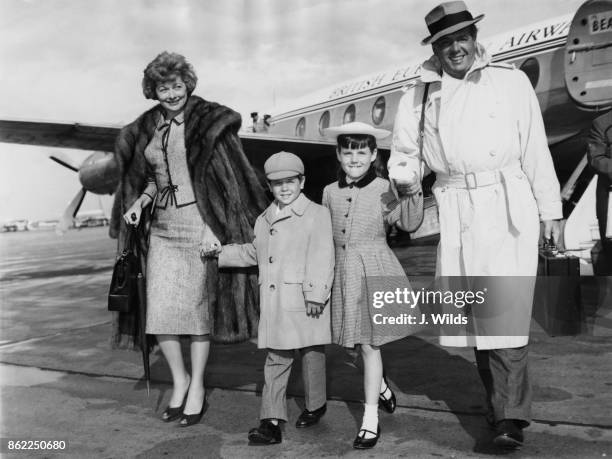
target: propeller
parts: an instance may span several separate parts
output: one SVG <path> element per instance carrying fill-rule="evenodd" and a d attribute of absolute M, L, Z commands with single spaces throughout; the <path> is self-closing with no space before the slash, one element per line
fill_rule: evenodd
<path fill-rule="evenodd" d="M 74 217 L 76 216 L 85 196 L 86 192 L 85 188 L 81 188 L 76 194 L 70 202 L 64 211 L 56 228 L 56 233 L 59 235 L 63 234 L 66 231 L 73 225 Z"/>
<path fill-rule="evenodd" d="M 83 187 L 74 196 L 65 209 L 56 228 L 56 234 L 61 235 L 70 228 L 72 227 L 76 215 L 84 199 L 86 191 Z M 78 164 L 72 159 L 61 152 L 50 156 L 50 159 L 71 170 L 78 173 L 82 162 Z"/>
<path fill-rule="evenodd" d="M 74 171 L 74 172 L 78 172 L 82 163 L 78 164 L 72 159 L 65 154 L 60 152 L 50 156 L 50 159 L 67 168 Z"/>

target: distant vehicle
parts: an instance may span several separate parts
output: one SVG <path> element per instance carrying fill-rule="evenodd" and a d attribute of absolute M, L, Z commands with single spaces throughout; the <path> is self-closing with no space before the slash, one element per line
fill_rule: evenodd
<path fill-rule="evenodd" d="M 83 219 L 77 219 L 74 223 L 74 227 L 78 229 L 86 227 L 92 227 L 105 226 L 109 225 L 109 219 L 105 217 L 87 217 Z"/>
<path fill-rule="evenodd" d="M 6 232 L 27 231 L 28 229 L 28 220 L 14 220 L 3 224 L 3 231 Z"/>

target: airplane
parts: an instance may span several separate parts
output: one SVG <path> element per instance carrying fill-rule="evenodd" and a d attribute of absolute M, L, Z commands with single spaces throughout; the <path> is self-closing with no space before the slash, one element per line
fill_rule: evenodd
<path fill-rule="evenodd" d="M 588 0 L 581 5 L 573 16 L 569 14 L 526 26 L 510 32 L 479 40 L 488 50 L 494 61 L 514 64 L 527 75 L 538 97 L 556 170 L 563 187 L 564 214 L 570 217 L 566 225 L 566 233 L 584 234 L 574 228 L 580 222 L 571 222 L 572 209 L 579 201 L 594 175 L 586 166 L 585 151 L 587 130 L 594 118 L 612 106 L 612 0 Z M 353 121 L 363 121 L 385 129 L 392 129 L 398 104 L 405 87 L 417 78 L 420 61 L 378 72 L 317 91 L 283 109 L 267 114 L 264 132 L 239 132 L 245 152 L 255 168 L 261 171 L 268 156 L 276 151 L 289 150 L 301 156 L 309 173 L 306 193 L 315 200 L 320 199 L 323 186 L 336 179 L 335 143 L 323 137 L 323 128 Z M 51 159 L 78 172 L 82 187 L 63 214 L 61 226 L 66 228 L 71 224 L 86 191 L 112 194 L 117 186 L 118 168 L 111 152 L 120 127 L 18 120 L 0 120 L 0 142 L 97 150 L 79 166 L 56 157 Z M 427 191 L 433 180 L 423 183 L 426 194 L 426 213 L 423 225 L 411 235 L 412 239 L 426 238 L 438 232 L 436 207 L 433 198 Z M 388 140 L 378 143 L 383 158 L 388 157 L 390 144 Z M 572 241 L 570 245 L 580 245 L 581 241 Z"/>

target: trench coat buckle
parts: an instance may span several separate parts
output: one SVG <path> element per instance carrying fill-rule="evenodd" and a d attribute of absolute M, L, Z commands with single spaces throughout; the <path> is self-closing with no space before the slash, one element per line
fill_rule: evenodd
<path fill-rule="evenodd" d="M 476 189 L 478 186 L 477 182 L 476 175 L 474 172 L 470 172 L 464 175 L 466 187 L 468 190 L 471 189 Z"/>

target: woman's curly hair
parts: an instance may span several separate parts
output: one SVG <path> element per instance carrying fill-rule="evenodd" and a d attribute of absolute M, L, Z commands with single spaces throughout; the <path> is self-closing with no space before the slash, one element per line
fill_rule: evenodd
<path fill-rule="evenodd" d="M 155 89 L 158 85 L 167 81 L 175 76 L 179 76 L 184 81 L 189 96 L 194 90 L 197 83 L 197 78 L 193 66 L 187 61 L 185 57 L 177 53 L 171 53 L 164 51 L 148 64 L 144 71 L 144 76 L 142 82 L 143 94 L 148 99 L 158 100 Z"/>

